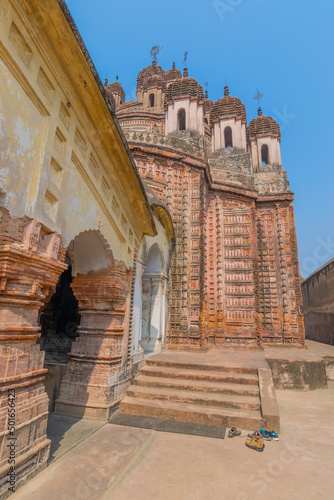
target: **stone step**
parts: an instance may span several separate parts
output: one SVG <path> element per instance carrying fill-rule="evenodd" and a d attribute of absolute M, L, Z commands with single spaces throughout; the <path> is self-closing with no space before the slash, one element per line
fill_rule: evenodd
<path fill-rule="evenodd" d="M 127 414 L 162 418 L 167 420 L 196 423 L 206 425 L 226 426 L 228 428 L 234 426 L 242 429 L 255 430 L 266 425 L 259 411 L 244 410 L 229 408 L 216 408 L 176 402 L 135 398 L 129 396 L 125 396 L 120 405 L 120 412 Z"/>
<path fill-rule="evenodd" d="M 205 371 L 201 369 L 197 370 L 193 370 L 182 368 L 169 368 L 157 366 L 147 366 L 147 365 L 141 369 L 140 373 L 141 375 L 168 378 L 173 378 L 191 380 L 199 380 L 220 382 L 227 383 L 234 383 L 258 386 L 258 376 L 254 374 L 227 373 L 222 371 Z"/>
<path fill-rule="evenodd" d="M 139 386 L 131 386 L 126 392 L 127 396 L 134 398 L 155 400 L 160 401 L 168 401 L 207 406 L 218 408 L 230 408 L 255 411 L 259 411 L 261 406 L 259 397 L 234 395 L 233 396 L 224 394 L 208 393 L 195 393 L 191 391 L 181 390 L 155 388 Z"/>
<path fill-rule="evenodd" d="M 252 396 L 259 396 L 259 388 L 253 385 L 233 384 L 235 383 L 210 382 L 202 380 L 198 381 L 194 380 L 187 380 L 168 378 L 151 377 L 143 375 L 139 375 L 134 379 L 133 384 L 136 386 L 157 387 L 171 389 L 192 391 L 197 392 L 216 393 L 220 394 Z"/>
<path fill-rule="evenodd" d="M 146 366 L 154 366 L 170 368 L 177 368 L 195 370 L 201 370 L 218 372 L 231 373 L 250 374 L 257 375 L 257 368 L 255 367 L 235 366 L 207 364 L 191 362 L 183 362 L 158 360 L 153 358 L 146 358 Z"/>

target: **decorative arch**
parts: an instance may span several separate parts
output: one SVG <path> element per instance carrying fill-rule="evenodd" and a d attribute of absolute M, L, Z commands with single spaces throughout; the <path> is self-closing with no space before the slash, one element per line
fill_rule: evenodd
<path fill-rule="evenodd" d="M 186 112 L 184 108 L 182 108 L 178 111 L 177 118 L 178 130 L 186 130 Z"/>
<path fill-rule="evenodd" d="M 232 147 L 233 147 L 232 132 L 232 131 L 231 127 L 227 126 L 224 130 L 224 134 L 225 148 Z"/>
<path fill-rule="evenodd" d="M 269 151 L 268 145 L 267 144 L 263 144 L 261 148 L 261 161 L 263 165 L 265 165 L 270 164 Z"/>
<path fill-rule="evenodd" d="M 72 266 L 72 272 L 73 276 L 80 274 L 85 274 L 91 271 L 96 271 L 102 268 L 107 267 L 113 262 L 113 255 L 110 246 L 102 234 L 99 230 L 87 230 L 78 234 L 70 243 L 67 250 Z"/>

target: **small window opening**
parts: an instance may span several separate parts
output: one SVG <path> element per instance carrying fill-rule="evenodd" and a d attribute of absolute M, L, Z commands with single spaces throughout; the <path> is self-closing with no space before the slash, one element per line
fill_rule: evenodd
<path fill-rule="evenodd" d="M 269 164 L 269 150 L 267 145 L 262 145 L 261 149 L 261 153 L 262 165 L 266 165 Z"/>
<path fill-rule="evenodd" d="M 207 125 L 208 123 L 208 119 L 206 118 L 204 118 L 204 121 Z"/>
<path fill-rule="evenodd" d="M 231 127 L 226 127 L 224 131 L 225 147 L 226 148 L 232 147 L 233 146 L 232 141 L 232 131 Z"/>
<path fill-rule="evenodd" d="M 155 98 L 154 94 L 150 94 L 149 97 L 150 107 L 154 107 L 155 103 L 154 104 L 155 99 L 154 96 Z"/>
<path fill-rule="evenodd" d="M 180 109 L 178 112 L 178 130 L 186 130 L 186 114 L 184 109 Z"/>

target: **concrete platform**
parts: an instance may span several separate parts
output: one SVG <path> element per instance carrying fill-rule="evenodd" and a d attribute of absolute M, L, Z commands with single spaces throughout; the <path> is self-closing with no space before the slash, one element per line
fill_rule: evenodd
<path fill-rule="evenodd" d="M 318 345 L 314 342 L 308 342 L 305 348 L 279 348 L 275 347 L 248 351 L 227 349 L 223 347 L 214 347 L 205 352 L 169 351 L 147 358 L 145 365 L 131 387 L 127 389 L 126 394 L 120 405 L 120 414 L 141 417 L 154 417 L 168 420 L 213 426 L 240 427 L 251 430 L 261 427 L 270 427 L 279 432 L 280 428 L 279 412 L 274 389 L 288 389 L 311 390 L 327 387 L 327 380 L 330 380 L 330 368 L 334 369 L 334 347 L 325 345 Z M 230 388 L 240 385 L 239 391 Z M 248 386 L 254 394 L 247 393 Z"/>
<path fill-rule="evenodd" d="M 146 360 L 146 365 L 140 370 L 140 374 L 134 381 L 132 386 L 127 389 L 126 394 L 120 405 L 120 414 L 141 417 L 154 417 L 177 422 L 185 422 L 207 426 L 241 427 L 253 431 L 262 427 L 270 427 L 278 431 L 280 430 L 279 415 L 271 371 L 265 361 L 255 353 L 255 357 L 244 352 L 240 353 L 222 351 L 212 350 L 211 352 L 194 354 L 173 351 L 151 357 Z M 239 392 L 231 390 L 231 386 L 240 386 Z M 249 388 L 253 394 L 248 393 Z"/>
<path fill-rule="evenodd" d="M 230 367 L 231 369 L 242 366 L 248 369 L 271 368 L 276 389 L 284 389 L 312 390 L 326 387 L 328 380 L 334 380 L 334 346 L 324 344 L 306 339 L 305 348 L 290 348 L 266 347 L 262 350 L 251 351 L 225 349 L 221 347 L 211 349 L 205 353 L 201 352 L 168 351 L 149 358 L 158 362 L 175 363 L 189 365 L 198 365 L 204 367 Z"/>
<path fill-rule="evenodd" d="M 334 478 L 330 468 L 334 455 L 334 383 L 330 382 L 327 389 L 304 392 L 300 391 L 276 391 L 281 415 L 281 427 L 280 442 L 267 442 L 263 453 L 256 453 L 245 446 L 245 431 L 243 437 L 224 440 L 159 432 L 145 429 L 128 428 L 106 424 L 57 460 L 12 496 L 14 500 L 125 500 L 132 498 L 139 500 L 203 500 L 248 500 L 269 498 L 273 500 L 330 499 L 334 497 Z M 68 443 L 73 438 L 70 427 L 64 436 Z"/>

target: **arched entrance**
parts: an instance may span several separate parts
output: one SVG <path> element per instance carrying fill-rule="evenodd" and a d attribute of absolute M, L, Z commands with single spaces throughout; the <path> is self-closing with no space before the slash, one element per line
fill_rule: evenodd
<path fill-rule="evenodd" d="M 126 346 L 129 321 L 130 292 L 131 284 L 131 271 L 127 269 L 124 263 L 114 260 L 111 249 L 98 230 L 89 230 L 77 235 L 68 247 L 68 254 L 72 268 L 73 278 L 70 286 L 78 303 L 80 314 L 80 323 L 77 329 L 78 336 L 72 344 L 68 362 L 64 369 L 60 384 L 59 395 L 55 403 L 55 413 L 81 417 L 86 416 L 102 419 L 108 419 L 112 407 L 126 382 L 127 351 Z"/>
<path fill-rule="evenodd" d="M 71 287 L 72 279 L 72 268 L 70 264 L 69 267 L 60 275 L 55 291 L 50 300 L 42 310 L 40 315 L 41 335 L 40 342 L 41 348 L 45 353 L 45 366 L 48 370 L 45 380 L 45 385 L 49 400 L 49 411 L 53 411 L 55 407 L 55 402 L 59 394 L 59 387 L 64 368 L 69 359 L 68 354 L 71 350 L 72 343 L 78 335 L 77 330 L 80 320 L 78 304 Z"/>

